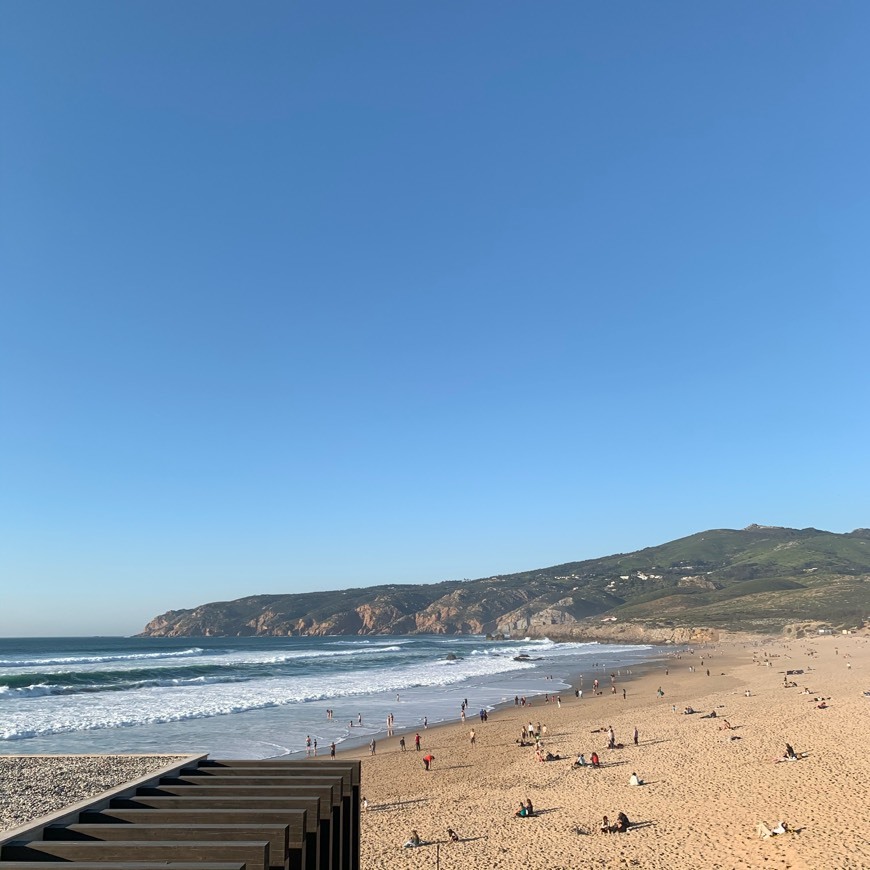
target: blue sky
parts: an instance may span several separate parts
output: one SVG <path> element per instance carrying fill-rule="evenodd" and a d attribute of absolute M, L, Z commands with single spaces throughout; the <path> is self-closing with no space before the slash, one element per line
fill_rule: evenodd
<path fill-rule="evenodd" d="M 422 3 L 28 2 L 0 6 L 0 635 L 128 634 L 162 611 L 253 594 L 478 577 L 636 549 L 709 528 L 762 523 L 850 531 L 868 520 L 868 269 L 870 10 L 866 3 Z"/>

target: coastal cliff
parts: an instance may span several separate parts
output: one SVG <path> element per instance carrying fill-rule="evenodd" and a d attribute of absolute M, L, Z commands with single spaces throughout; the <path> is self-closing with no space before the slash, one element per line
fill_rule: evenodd
<path fill-rule="evenodd" d="M 163 613 L 146 624 L 142 636 L 249 636 L 449 634 L 496 634 L 630 642 L 689 643 L 715 639 L 716 630 L 778 632 L 794 622 L 846 627 L 860 625 L 870 615 L 870 531 L 862 529 L 846 534 L 753 525 L 741 530 L 712 530 L 644 550 L 507 575 L 426 585 L 397 584 L 323 592 L 252 596 Z"/>

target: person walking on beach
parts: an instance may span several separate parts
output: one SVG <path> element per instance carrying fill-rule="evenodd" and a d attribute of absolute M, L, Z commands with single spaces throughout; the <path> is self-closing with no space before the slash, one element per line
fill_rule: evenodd
<path fill-rule="evenodd" d="M 333 741 L 330 746 L 330 756 L 333 760 L 336 756 L 336 745 L 334 741 Z"/>
<path fill-rule="evenodd" d="M 310 756 L 311 752 L 311 738 L 309 734 L 306 738 L 306 756 Z"/>
<path fill-rule="evenodd" d="M 317 749 L 318 745 L 317 740 L 318 739 L 314 738 L 313 743 L 313 755 L 316 759 L 317 755 Z"/>
<path fill-rule="evenodd" d="M 407 751 L 406 750 L 406 745 L 404 736 L 401 736 L 399 742 L 400 750 L 403 752 Z"/>
<path fill-rule="evenodd" d="M 636 747 L 638 745 L 639 735 L 638 728 L 635 726 L 633 734 L 633 742 Z"/>
<path fill-rule="evenodd" d="M 421 748 L 421 738 L 419 733 L 418 731 L 415 735 L 415 750 L 420 752 Z"/>
<path fill-rule="evenodd" d="M 376 742 L 374 738 L 372 738 L 370 742 L 370 755 L 373 756 L 376 754 Z"/>
<path fill-rule="evenodd" d="M 470 732 L 470 744 L 472 748 L 475 747 L 476 743 L 476 735 L 475 730 L 473 727 Z"/>
<path fill-rule="evenodd" d="M 624 687 L 622 691 L 623 699 L 624 700 L 626 700 L 626 690 Z"/>
<path fill-rule="evenodd" d="M 423 757 L 424 768 L 427 772 L 431 770 L 431 766 L 434 761 L 434 755 L 428 754 Z"/>

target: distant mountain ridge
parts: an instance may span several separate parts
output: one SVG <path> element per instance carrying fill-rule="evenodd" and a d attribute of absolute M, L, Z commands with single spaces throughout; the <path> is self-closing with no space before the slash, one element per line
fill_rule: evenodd
<path fill-rule="evenodd" d="M 836 628 L 860 625 L 870 616 L 870 528 L 841 534 L 812 529 L 794 529 L 753 524 L 742 530 L 710 530 L 639 551 L 476 580 L 410 585 L 393 584 L 336 591 L 252 596 L 164 613 L 149 622 L 141 636 L 245 636 L 499 633 L 581 637 L 606 637 L 605 626 L 617 627 L 624 638 L 629 625 L 656 638 L 688 637 L 697 627 L 775 632 L 794 624 L 825 624 Z"/>

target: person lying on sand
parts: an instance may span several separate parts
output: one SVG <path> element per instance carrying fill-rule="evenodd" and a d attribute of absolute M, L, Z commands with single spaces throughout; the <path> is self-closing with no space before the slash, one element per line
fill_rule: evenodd
<path fill-rule="evenodd" d="M 731 730 L 734 728 L 726 718 L 725 718 L 719 726 L 719 730 Z"/>
<path fill-rule="evenodd" d="M 717 714 L 715 710 L 714 710 L 709 713 L 701 716 L 700 718 L 704 719 L 717 718 Z"/>
<path fill-rule="evenodd" d="M 690 715 L 695 713 L 696 711 L 690 706 L 686 706 L 684 709 L 683 714 L 686 715 Z"/>

